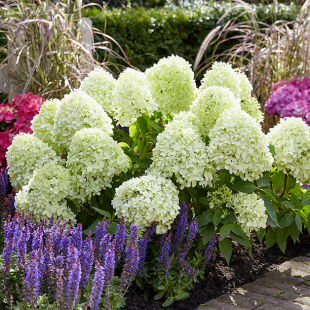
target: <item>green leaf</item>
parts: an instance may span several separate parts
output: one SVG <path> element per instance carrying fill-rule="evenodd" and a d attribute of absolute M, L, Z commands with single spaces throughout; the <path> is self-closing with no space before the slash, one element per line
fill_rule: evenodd
<path fill-rule="evenodd" d="M 139 128 L 137 122 L 133 123 L 129 128 L 129 135 L 134 142 L 136 143 L 138 141 L 139 135 Z"/>
<path fill-rule="evenodd" d="M 139 150 L 139 159 L 142 160 L 143 160 L 144 156 L 145 157 L 147 149 L 147 141 L 144 141 L 144 142 Z"/>
<path fill-rule="evenodd" d="M 203 244 L 207 244 L 212 237 L 215 232 L 215 228 L 213 223 L 210 223 L 200 232 L 199 233 L 201 237 L 204 237 L 203 242 Z"/>
<path fill-rule="evenodd" d="M 227 216 L 219 222 L 226 224 L 232 222 L 236 222 L 237 220 L 235 215 L 233 211 L 229 210 Z"/>
<path fill-rule="evenodd" d="M 276 243 L 277 239 L 277 234 L 276 230 L 270 229 L 269 228 L 266 234 L 266 247 L 269 248 L 271 247 Z"/>
<path fill-rule="evenodd" d="M 256 235 L 259 240 L 259 241 L 261 244 L 263 240 L 265 235 L 265 229 L 261 228 L 260 230 L 256 232 Z"/>
<path fill-rule="evenodd" d="M 188 292 L 184 292 L 186 293 L 183 293 L 179 295 L 177 295 L 175 299 L 178 300 L 182 300 L 186 299 L 190 297 L 190 293 Z"/>
<path fill-rule="evenodd" d="M 251 246 L 249 239 L 245 236 L 244 237 L 236 234 L 232 232 L 230 232 L 230 236 L 234 239 L 233 240 L 240 244 L 244 246 L 249 247 Z"/>
<path fill-rule="evenodd" d="M 174 297 L 170 297 L 167 299 L 166 300 L 162 305 L 162 307 L 167 307 L 171 305 L 171 303 L 172 305 L 174 301 Z"/>
<path fill-rule="evenodd" d="M 144 117 L 140 116 L 139 118 L 138 116 L 137 123 L 139 128 L 143 138 L 144 138 L 147 131 L 147 127 L 148 125 L 147 121 Z"/>
<path fill-rule="evenodd" d="M 99 224 L 97 223 L 102 221 L 102 219 L 96 219 L 88 228 L 83 231 L 84 234 L 87 235 L 88 235 L 89 231 L 93 232 L 91 233 L 94 234 L 95 234 L 97 225 Z"/>
<path fill-rule="evenodd" d="M 275 224 L 277 227 L 278 225 L 278 221 L 274 205 L 273 205 L 271 200 L 265 195 L 263 195 L 259 197 L 262 198 L 264 202 L 267 212 L 272 220 Z"/>
<path fill-rule="evenodd" d="M 288 174 L 286 186 L 286 192 L 288 192 L 295 187 L 296 183 L 296 180 L 292 175 Z"/>
<path fill-rule="evenodd" d="M 269 187 L 270 185 L 270 172 L 264 172 L 262 177 L 257 180 L 256 179 L 256 183 L 257 187 L 261 188 L 264 187 Z"/>
<path fill-rule="evenodd" d="M 286 244 L 287 237 L 288 237 L 290 233 L 290 229 L 286 228 L 281 228 L 277 230 L 277 242 L 279 246 L 283 246 L 284 241 Z"/>
<path fill-rule="evenodd" d="M 67 201 L 67 204 L 69 208 L 70 208 L 73 213 L 77 215 L 78 213 L 76 205 L 71 201 Z"/>
<path fill-rule="evenodd" d="M 280 227 L 283 228 L 288 227 L 294 220 L 294 215 L 291 211 L 290 213 L 285 213 L 285 214 L 280 223 Z"/>
<path fill-rule="evenodd" d="M 308 220 L 307 226 L 308 232 L 310 235 L 310 212 L 308 215 L 307 222 Z"/>
<path fill-rule="evenodd" d="M 119 302 L 117 303 L 116 307 L 117 309 L 121 308 L 125 305 L 126 299 L 125 297 L 124 299 L 123 299 Z"/>
<path fill-rule="evenodd" d="M 244 236 L 245 235 L 243 230 L 239 224 L 235 223 L 231 223 L 230 226 L 232 232 L 240 236 Z"/>
<path fill-rule="evenodd" d="M 278 191 L 284 187 L 285 174 L 284 174 L 282 170 L 280 171 L 275 171 L 272 176 L 271 179 L 275 186 L 275 190 Z"/>
<path fill-rule="evenodd" d="M 107 233 L 111 234 L 109 235 L 114 235 L 116 233 L 117 229 L 117 224 L 116 222 L 112 222 L 109 227 L 107 231 Z"/>
<path fill-rule="evenodd" d="M 223 216 L 223 211 L 219 210 L 214 214 L 213 219 L 214 226 L 217 226 L 221 220 L 222 214 Z"/>
<path fill-rule="evenodd" d="M 95 211 L 109 219 L 111 218 L 111 214 L 108 212 L 98 208 L 94 207 L 91 208 L 95 210 Z"/>
<path fill-rule="evenodd" d="M 220 230 L 220 234 L 222 237 L 226 237 L 228 234 L 229 236 L 230 230 L 231 232 L 230 228 L 230 224 L 226 224 L 222 226 Z"/>
<path fill-rule="evenodd" d="M 209 205 L 209 199 L 206 197 L 201 197 L 198 199 L 201 204 L 205 205 Z"/>
<path fill-rule="evenodd" d="M 198 216 L 197 215 L 197 220 L 199 229 L 201 229 L 206 225 L 212 221 L 213 217 L 213 211 L 209 209 L 209 210 L 206 211 L 202 214 Z"/>
<path fill-rule="evenodd" d="M 137 156 L 129 145 L 123 142 L 121 142 L 117 144 L 119 144 L 119 145 L 127 156 L 133 161 L 137 161 L 138 159 L 138 157 Z"/>
<path fill-rule="evenodd" d="M 230 187 L 232 190 L 241 192 L 246 193 L 250 193 L 254 192 L 257 188 L 255 184 L 253 182 L 247 181 L 240 181 L 235 184 L 231 185 Z"/>
<path fill-rule="evenodd" d="M 275 152 L 275 147 L 273 145 L 269 145 L 268 147 L 270 152 L 274 157 L 276 153 Z"/>
<path fill-rule="evenodd" d="M 300 233 L 300 232 L 296 224 L 296 223 L 293 222 L 290 228 L 290 235 L 294 243 L 296 243 L 297 239 L 298 240 Z"/>
<path fill-rule="evenodd" d="M 295 222 L 299 231 L 302 232 L 302 221 L 301 217 L 299 213 L 296 213 L 295 218 Z"/>
<path fill-rule="evenodd" d="M 302 198 L 302 205 L 310 205 L 310 190 L 309 190 L 305 193 L 304 194 Z"/>
<path fill-rule="evenodd" d="M 230 240 L 227 238 L 225 238 L 219 242 L 219 248 L 222 255 L 226 261 L 228 265 L 232 254 L 232 246 Z"/>
<path fill-rule="evenodd" d="M 167 288 L 163 285 L 162 285 L 158 287 L 158 290 L 165 290 Z"/>
<path fill-rule="evenodd" d="M 288 200 L 284 198 L 280 197 L 278 197 L 277 200 L 287 208 L 293 210 L 295 209 L 294 206 L 291 201 Z"/>

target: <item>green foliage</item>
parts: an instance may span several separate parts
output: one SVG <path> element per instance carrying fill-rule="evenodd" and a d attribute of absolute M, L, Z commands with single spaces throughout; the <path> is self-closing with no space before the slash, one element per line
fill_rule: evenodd
<path fill-rule="evenodd" d="M 158 9 L 133 8 L 117 9 L 109 10 L 102 12 L 95 9 L 89 10 L 85 12 L 85 16 L 90 17 L 93 22 L 93 26 L 112 37 L 120 44 L 132 65 L 144 71 L 158 61 L 160 58 L 169 56 L 173 54 L 181 56 L 193 65 L 200 46 L 204 39 L 217 25 L 219 19 L 232 5 L 231 3 L 219 2 L 214 1 L 213 5 L 210 3 L 204 6 L 193 8 L 166 7 Z M 253 5 L 259 20 L 264 22 L 271 23 L 273 18 L 273 6 Z M 293 5 L 280 5 L 278 8 L 279 15 L 286 20 L 291 20 L 293 17 L 288 13 L 296 13 L 297 7 Z M 237 40 L 230 40 L 227 44 L 223 43 L 220 48 L 221 53 L 227 50 L 237 43 Z M 237 17 L 240 12 L 236 11 L 229 15 L 219 24 L 224 25 L 231 17 Z M 102 61 L 106 55 L 104 50 L 98 50 L 97 56 L 99 61 Z M 95 35 L 95 40 L 99 41 L 103 38 Z M 240 16 L 239 21 L 244 20 Z M 115 45 L 115 51 L 119 51 Z M 209 47 L 208 52 L 213 51 Z"/>

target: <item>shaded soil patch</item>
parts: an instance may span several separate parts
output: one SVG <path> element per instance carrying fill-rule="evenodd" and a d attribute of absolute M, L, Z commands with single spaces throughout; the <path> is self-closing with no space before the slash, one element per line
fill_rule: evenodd
<path fill-rule="evenodd" d="M 133 287 L 128 291 L 126 305 L 123 309 L 128 310 L 157 310 L 161 309 L 176 310 L 195 310 L 200 305 L 225 293 L 230 293 L 233 289 L 246 283 L 251 282 L 260 277 L 267 270 L 272 269 L 273 265 L 277 265 L 297 256 L 310 256 L 310 238 L 309 234 L 300 235 L 300 243 L 295 244 L 291 241 L 288 243 L 286 252 L 284 255 L 277 246 L 267 249 L 256 240 L 253 249 L 253 259 L 249 256 L 247 251 L 242 249 L 235 251 L 234 250 L 229 267 L 224 259 L 219 253 L 214 254 L 205 272 L 205 279 L 195 284 L 195 288 L 190 291 L 191 296 L 186 300 L 176 302 L 169 307 L 160 307 L 164 300 L 157 301 L 153 300 L 154 294 L 150 294 L 147 300 L 144 299 L 143 292 L 137 288 Z"/>

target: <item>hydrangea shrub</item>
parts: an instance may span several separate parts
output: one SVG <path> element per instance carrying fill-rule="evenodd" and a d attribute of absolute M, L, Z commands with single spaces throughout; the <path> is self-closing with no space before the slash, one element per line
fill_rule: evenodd
<path fill-rule="evenodd" d="M 0 139 L 0 166 L 4 166 L 6 163 L 5 152 L 6 154 L 7 149 L 11 144 L 15 136 L 20 133 L 32 133 L 31 122 L 33 119 L 39 112 L 42 105 L 45 101 L 42 97 L 29 93 L 23 95 L 21 100 L 21 95 L 14 98 L 11 103 L 5 104 L 0 104 L 0 122 L 1 126 Z"/>

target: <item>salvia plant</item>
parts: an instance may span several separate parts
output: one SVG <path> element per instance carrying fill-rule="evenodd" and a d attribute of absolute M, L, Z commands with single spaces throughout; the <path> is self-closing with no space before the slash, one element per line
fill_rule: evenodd
<path fill-rule="evenodd" d="M 33 134 L 20 134 L 15 137 L 6 155 L 11 183 L 16 189 L 15 208 L 19 214 L 32 215 L 32 222 L 40 227 L 44 217 L 48 222 L 53 218 L 60 226 L 66 223 L 74 235 L 76 229 L 95 244 L 77 242 L 67 255 L 80 260 L 71 271 L 73 279 L 78 279 L 86 263 L 94 259 L 95 279 L 101 279 L 100 274 L 113 272 L 101 270 L 105 260 L 120 262 L 124 270 L 137 268 L 125 264 L 139 254 L 146 267 L 138 275 L 136 284 L 145 290 L 155 290 L 157 298 L 166 297 L 165 305 L 188 296 L 188 291 L 203 273 L 204 267 L 216 243 L 219 250 L 229 264 L 235 243 L 248 249 L 250 256 L 255 236 L 269 248 L 276 243 L 284 253 L 288 240 L 298 241 L 300 234 L 310 230 L 310 193 L 302 188 L 310 179 L 310 129 L 301 118 L 286 117 L 266 135 L 261 128 L 262 115 L 257 99 L 252 96 L 252 86 L 245 74 L 222 62 L 216 62 L 206 73 L 199 88 L 194 83 L 194 74 L 189 63 L 176 55 L 160 61 L 144 73 L 131 69 L 124 70 L 116 81 L 101 67 L 92 72 L 81 82 L 81 87 L 64 96 L 61 100 L 47 100 L 32 121 Z M 71 300 L 82 298 L 76 290 L 77 283 L 68 284 L 69 274 L 58 272 L 60 281 L 72 296 Z M 88 232 L 94 233 L 105 216 L 110 222 L 107 236 L 104 227 L 91 239 Z M 120 275 L 117 289 L 123 294 L 129 284 Z M 117 231 L 120 219 L 129 227 L 133 225 L 131 231 Z M 89 254 L 93 246 L 93 252 L 88 260 L 77 254 L 86 247 Z M 89 277 L 89 268 L 85 277 L 81 275 L 81 293 L 83 291 Z M 110 296 L 111 306 L 117 291 L 112 288 L 103 291 Z M 128 241 L 125 249 L 114 240 L 123 240 L 125 232 Z M 98 290 L 107 285 L 95 280 Z M 119 130 L 129 125 L 129 134 Z M 26 256 L 35 265 L 34 254 Z M 40 250 L 39 242 L 35 247 Z"/>

